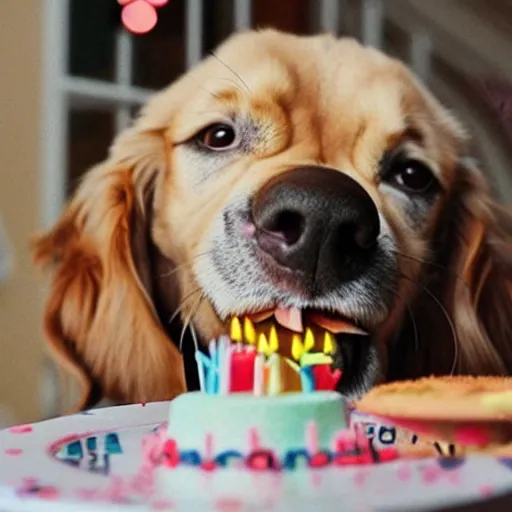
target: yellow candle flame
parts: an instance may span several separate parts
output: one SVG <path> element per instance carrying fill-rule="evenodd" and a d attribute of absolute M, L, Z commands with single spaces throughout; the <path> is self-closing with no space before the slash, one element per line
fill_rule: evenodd
<path fill-rule="evenodd" d="M 269 339 L 269 349 L 271 353 L 277 352 L 279 348 L 279 343 L 278 339 L 277 332 L 274 326 L 272 326 L 270 330 Z"/>
<path fill-rule="evenodd" d="M 335 351 L 335 347 L 333 335 L 329 332 L 325 331 L 324 337 L 324 341 L 323 352 L 326 354 L 333 354 Z"/>
<path fill-rule="evenodd" d="M 244 336 L 246 341 L 250 344 L 255 344 L 256 340 L 256 331 L 252 322 L 249 318 L 245 317 L 244 322 Z"/>
<path fill-rule="evenodd" d="M 270 354 L 270 348 L 268 343 L 267 338 L 264 333 L 260 333 L 258 340 L 258 343 L 257 348 L 258 352 L 268 355 Z"/>
<path fill-rule="evenodd" d="M 292 337 L 291 352 L 293 358 L 298 361 L 301 357 L 304 352 L 304 348 L 300 335 L 296 334 L 295 333 Z"/>
<path fill-rule="evenodd" d="M 243 340 L 242 329 L 240 321 L 237 317 L 234 317 L 231 322 L 230 335 L 231 339 L 236 342 L 240 343 Z"/>
<path fill-rule="evenodd" d="M 309 328 L 307 328 L 305 333 L 304 344 L 304 351 L 307 352 L 311 351 L 314 348 L 315 342 L 314 336 L 312 330 Z"/>

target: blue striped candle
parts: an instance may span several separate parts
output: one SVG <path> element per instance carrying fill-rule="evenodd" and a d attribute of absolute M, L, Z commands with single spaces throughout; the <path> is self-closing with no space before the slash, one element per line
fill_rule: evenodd
<path fill-rule="evenodd" d="M 312 368 L 311 366 L 307 366 L 300 369 L 300 374 L 302 390 L 304 392 L 314 392 L 314 378 Z"/>

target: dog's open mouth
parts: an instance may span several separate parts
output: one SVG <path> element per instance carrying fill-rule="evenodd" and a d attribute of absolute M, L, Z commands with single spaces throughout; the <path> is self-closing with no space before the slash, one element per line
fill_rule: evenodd
<path fill-rule="evenodd" d="M 319 361 L 329 362 L 333 370 L 337 370 L 341 375 L 335 388 L 343 394 L 352 395 L 363 387 L 367 387 L 375 370 L 373 362 L 376 360 L 371 335 L 351 320 L 338 315 L 312 309 L 300 310 L 296 308 L 285 308 L 277 307 L 254 313 L 247 314 L 242 321 L 236 320 L 231 323 L 231 338 L 238 342 L 264 345 L 257 348 L 261 351 L 274 351 L 292 361 L 297 361 L 304 357 Z"/>

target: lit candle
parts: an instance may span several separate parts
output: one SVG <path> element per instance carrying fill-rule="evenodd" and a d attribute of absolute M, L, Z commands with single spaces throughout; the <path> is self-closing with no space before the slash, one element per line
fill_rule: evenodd
<path fill-rule="evenodd" d="M 314 391 L 314 381 L 313 376 L 312 367 L 308 366 L 300 369 L 301 383 L 303 392 L 310 392 Z"/>
<path fill-rule="evenodd" d="M 195 357 L 198 365 L 200 384 L 201 384 L 201 375 L 203 375 L 203 383 L 204 391 L 209 394 L 214 393 L 214 383 L 212 375 L 214 372 L 211 359 L 206 355 L 201 352 L 198 349 L 195 353 Z"/>
<path fill-rule="evenodd" d="M 326 365 L 331 365 L 333 361 L 332 357 L 323 353 L 303 353 L 300 359 L 300 366 L 303 367 L 307 366 Z"/>
<path fill-rule="evenodd" d="M 275 327 L 271 326 L 269 337 L 269 344 L 268 342 L 270 352 L 273 353 L 278 351 L 279 347 L 279 342 L 277 332 Z"/>
<path fill-rule="evenodd" d="M 199 382 L 200 389 L 201 393 L 206 391 L 205 382 L 205 371 L 202 356 L 204 357 L 204 355 L 198 350 L 196 350 L 194 356 L 195 354 L 195 358 L 197 366 Z"/>
<path fill-rule="evenodd" d="M 217 393 L 218 389 L 218 362 L 216 340 L 212 340 L 209 344 L 210 361 L 210 365 L 207 378 L 207 388 L 209 393 L 213 394 Z"/>
<path fill-rule="evenodd" d="M 219 393 L 222 394 L 228 394 L 230 389 L 231 371 L 231 363 L 233 347 L 230 341 L 230 338 L 226 336 L 222 336 L 219 341 Z"/>
<path fill-rule="evenodd" d="M 241 343 L 243 338 L 242 331 L 242 329 L 240 321 L 237 317 L 234 317 L 231 322 L 230 335 L 231 339 L 237 343 Z"/>
<path fill-rule="evenodd" d="M 282 365 L 281 370 L 281 375 L 282 385 L 283 391 L 290 392 L 300 392 L 302 388 L 300 376 L 300 369 L 299 365 L 294 362 L 286 357 L 282 357 L 281 360 Z"/>
<path fill-rule="evenodd" d="M 256 331 L 253 324 L 249 318 L 245 317 L 244 320 L 244 337 L 247 343 L 251 344 L 255 344 L 256 342 Z"/>
<path fill-rule="evenodd" d="M 314 386 L 315 390 L 335 390 L 338 382 L 341 377 L 342 373 L 339 369 L 332 370 L 331 366 L 328 364 L 320 364 L 312 367 L 313 376 L 314 380 Z"/>
<path fill-rule="evenodd" d="M 281 363 L 279 355 L 276 353 L 272 353 L 269 358 L 267 364 L 269 368 L 269 373 L 267 391 L 267 395 L 276 395 L 280 393 L 282 388 L 281 375 Z"/>
<path fill-rule="evenodd" d="M 263 354 L 267 356 L 270 355 L 270 347 L 267 338 L 264 333 L 260 333 L 259 338 L 258 336 L 257 350 L 258 352 Z"/>
<path fill-rule="evenodd" d="M 297 333 L 292 336 L 291 353 L 294 360 L 299 361 L 304 352 L 304 347 L 301 338 Z"/>
<path fill-rule="evenodd" d="M 313 349 L 315 345 L 315 341 L 313 333 L 311 329 L 307 328 L 305 333 L 303 346 L 305 352 L 309 352 Z"/>
<path fill-rule="evenodd" d="M 265 356 L 262 354 L 258 354 L 254 360 L 254 382 L 253 391 L 254 395 L 259 396 L 263 395 L 264 389 L 264 377 L 263 373 L 264 367 L 264 360 Z"/>
<path fill-rule="evenodd" d="M 253 391 L 255 378 L 255 361 L 257 354 L 253 346 L 243 346 L 241 347 L 230 347 L 231 352 L 230 359 L 230 384 L 229 391 L 234 392 L 249 392 Z"/>

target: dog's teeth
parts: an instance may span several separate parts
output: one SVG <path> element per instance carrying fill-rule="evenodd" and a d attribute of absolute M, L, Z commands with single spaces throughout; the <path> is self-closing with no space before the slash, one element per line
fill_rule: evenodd
<path fill-rule="evenodd" d="M 332 354 L 335 352 L 335 348 L 334 339 L 333 335 L 327 331 L 325 331 L 324 336 L 324 343 L 323 350 L 324 354 Z"/>
<path fill-rule="evenodd" d="M 243 339 L 242 330 L 241 324 L 239 319 L 236 317 L 234 317 L 231 322 L 230 331 L 230 336 L 232 340 L 238 343 L 241 343 Z"/>
<path fill-rule="evenodd" d="M 255 328 L 253 324 L 249 318 L 245 317 L 244 322 L 244 337 L 247 343 L 251 344 L 255 344 L 256 342 L 256 332 Z"/>
<path fill-rule="evenodd" d="M 269 337 L 269 348 L 272 353 L 277 352 L 279 348 L 279 343 L 276 328 L 272 325 L 270 330 Z"/>

